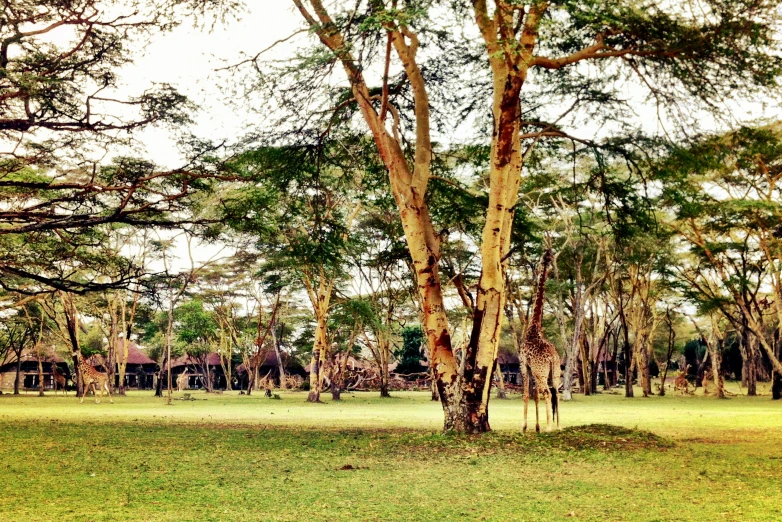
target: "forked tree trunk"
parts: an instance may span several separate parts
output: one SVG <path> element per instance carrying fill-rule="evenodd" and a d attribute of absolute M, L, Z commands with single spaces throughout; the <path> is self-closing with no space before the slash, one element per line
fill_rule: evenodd
<path fill-rule="evenodd" d="M 452 346 L 438 266 L 440 254 L 439 236 L 434 229 L 425 200 L 433 156 L 430 128 L 430 105 L 424 76 L 415 58 L 420 41 L 410 27 L 401 28 L 392 20 L 383 22 L 391 44 L 401 62 L 411 88 L 415 115 L 415 154 L 410 165 L 396 131 L 392 133 L 386 125 L 386 115 L 396 110 L 387 103 L 387 88 L 378 109 L 351 49 L 321 0 L 310 0 L 311 10 L 300 0 L 293 2 L 312 30 L 340 61 L 351 86 L 353 97 L 372 133 L 380 155 L 389 173 L 390 184 L 398 209 L 414 268 L 435 379 L 444 414 L 444 430 L 473 433 L 489 431 L 488 405 L 492 371 L 497 354 L 504 298 L 503 260 L 508 251 L 522 163 L 520 148 L 520 91 L 525 79 L 537 38 L 537 31 L 545 6 L 534 6 L 527 14 L 523 28 L 504 17 L 496 28 L 482 4 L 475 4 L 477 22 L 485 43 L 494 81 L 493 96 L 494 130 L 490 158 L 490 183 L 487 212 L 481 243 L 482 270 L 478 284 L 472 332 L 467 350 L 464 377 L 460 377 Z M 505 53 L 505 31 L 511 31 L 515 52 Z M 516 42 L 516 34 L 520 29 L 522 37 Z"/>

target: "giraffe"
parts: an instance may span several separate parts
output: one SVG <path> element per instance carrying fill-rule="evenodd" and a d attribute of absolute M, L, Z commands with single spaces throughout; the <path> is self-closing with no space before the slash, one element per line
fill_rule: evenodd
<path fill-rule="evenodd" d="M 556 415 L 556 424 L 559 429 L 559 419 L 557 391 L 560 383 L 560 360 L 558 352 L 552 343 L 546 340 L 542 332 L 542 311 L 544 299 L 544 287 L 547 276 L 547 272 L 553 258 L 553 252 L 549 249 L 543 254 L 541 271 L 536 293 L 532 319 L 527 329 L 524 341 L 521 347 L 522 352 L 526 357 L 528 372 L 534 379 L 534 396 L 536 412 L 536 431 L 540 432 L 538 409 L 540 395 L 546 400 L 546 416 L 547 422 L 546 431 L 552 431 L 552 414 Z M 523 432 L 527 431 L 527 417 L 530 389 L 529 382 L 524 385 L 524 415 Z M 549 378 L 551 378 L 551 386 L 549 387 Z"/>
<path fill-rule="evenodd" d="M 177 387 L 177 391 L 183 391 L 189 388 L 189 382 L 188 369 L 185 367 L 185 371 L 177 377 L 176 383 Z"/>
<path fill-rule="evenodd" d="M 76 354 L 78 362 L 78 370 L 82 377 L 82 394 L 79 402 L 82 403 L 87 392 L 88 388 L 92 387 L 95 395 L 95 400 L 96 404 L 100 403 L 100 399 L 98 396 L 98 390 L 100 390 L 100 397 L 103 397 L 104 390 L 108 395 L 111 404 L 113 404 L 113 400 L 111 396 L 108 378 L 107 374 L 98 371 L 92 366 L 85 361 L 79 350 Z"/>
<path fill-rule="evenodd" d="M 58 367 L 57 367 L 56 363 L 52 363 L 52 371 L 54 390 L 56 396 L 58 388 L 63 390 L 63 394 L 67 396 L 67 386 L 66 388 L 67 380 L 65 375 L 61 374 Z"/>

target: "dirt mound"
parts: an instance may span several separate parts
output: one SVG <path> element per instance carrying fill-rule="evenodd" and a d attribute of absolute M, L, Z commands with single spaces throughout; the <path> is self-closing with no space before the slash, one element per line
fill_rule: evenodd
<path fill-rule="evenodd" d="M 623 427 L 604 424 L 592 424 L 586 425 L 569 427 L 557 432 L 545 433 L 540 435 L 541 439 L 551 446 L 563 449 L 576 449 L 581 450 L 594 449 L 610 451 L 657 448 L 666 449 L 673 447 L 673 442 L 646 430 L 630 429 Z"/>

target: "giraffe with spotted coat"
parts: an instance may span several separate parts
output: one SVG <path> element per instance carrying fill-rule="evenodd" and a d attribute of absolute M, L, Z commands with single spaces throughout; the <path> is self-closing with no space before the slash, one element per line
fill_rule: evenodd
<path fill-rule="evenodd" d="M 78 362 L 78 370 L 82 377 L 82 394 L 79 403 L 83 403 L 84 397 L 91 386 L 94 392 L 96 405 L 100 403 L 100 399 L 98 395 L 98 390 L 100 390 L 100 396 L 102 399 L 104 391 L 108 394 L 109 400 L 113 405 L 113 400 L 111 396 L 108 378 L 107 374 L 97 370 L 91 365 L 86 362 L 81 353 L 77 351 L 76 354 Z"/>
<path fill-rule="evenodd" d="M 546 431 L 552 431 L 552 415 L 556 417 L 556 425 L 559 429 L 559 413 L 557 391 L 560 384 L 560 357 L 554 345 L 545 338 L 541 328 L 544 297 L 544 286 L 553 257 L 552 251 L 548 248 L 542 259 L 542 265 L 536 293 L 532 319 L 527 329 L 521 349 L 526 358 L 528 371 L 527 375 L 531 375 L 534 381 L 535 391 L 534 395 L 536 412 L 536 431 L 540 432 L 539 416 L 538 409 L 541 395 L 546 403 Z M 523 396 L 524 400 L 524 411 L 523 432 L 527 431 L 527 419 L 530 388 L 529 383 L 525 383 Z"/>

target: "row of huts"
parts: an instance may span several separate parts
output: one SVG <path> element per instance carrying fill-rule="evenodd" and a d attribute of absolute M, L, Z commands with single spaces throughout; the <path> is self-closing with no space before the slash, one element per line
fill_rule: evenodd
<path fill-rule="evenodd" d="M 40 383 L 39 379 L 43 378 L 43 386 L 45 390 L 54 390 L 56 373 L 72 381 L 71 370 L 65 359 L 51 350 L 40 355 L 41 368 L 39 370 L 39 354 L 34 350 L 24 350 L 19 361 L 14 353 L 9 353 L 5 360 L 0 360 L 0 390 L 13 390 L 18 372 L 20 390 L 33 391 L 39 390 Z M 210 353 L 203 359 L 185 355 L 172 360 L 171 365 L 172 380 L 177 384 L 180 376 L 185 375 L 185 387 L 189 389 L 205 388 L 205 379 L 211 379 L 212 389 L 228 389 L 228 383 L 218 353 Z M 155 388 L 160 365 L 148 356 L 145 351 L 131 341 L 128 345 L 128 355 L 124 381 L 124 388 L 134 390 L 146 390 Z M 276 354 L 270 351 L 262 363 L 259 371 L 260 375 L 278 379 L 279 367 Z M 230 384 L 232 389 L 243 389 L 247 387 L 248 376 L 242 364 L 233 373 Z M 86 361 L 100 371 L 106 372 L 106 362 L 102 355 L 93 355 Z M 303 375 L 304 369 L 287 367 L 286 371 Z M 115 387 L 119 387 L 119 368 L 115 368 Z"/>
<path fill-rule="evenodd" d="M 41 355 L 41 373 L 38 366 L 38 354 L 32 350 L 23 352 L 19 362 L 12 353 L 4 361 L 0 361 L 0 390 L 13 389 L 19 364 L 20 390 L 38 390 L 40 374 L 44 377 L 44 389 L 51 390 L 55 387 L 54 371 L 71 379 L 69 366 L 65 359 L 52 352 Z M 218 390 L 227 389 L 229 386 L 218 354 L 212 353 L 203 358 L 197 358 L 186 355 L 173 360 L 171 364 L 172 380 L 176 383 L 182 381 L 188 389 L 204 388 L 206 378 L 211 379 L 212 388 Z M 145 351 L 131 341 L 128 345 L 128 355 L 124 385 L 126 389 L 145 390 L 154 388 L 160 365 L 148 356 Z M 498 359 L 498 365 L 506 383 L 517 384 L 521 382 L 519 357 L 514 354 L 500 353 Z M 270 351 L 261 365 L 260 375 L 278 379 L 279 367 L 276 354 Z M 242 364 L 234 370 L 230 384 L 232 389 L 246 389 L 249 375 Z M 94 355 L 87 360 L 94 367 L 100 371 L 106 371 L 104 358 L 99 355 Z M 286 364 L 286 371 L 304 376 L 308 369 Z M 118 368 L 115 368 L 115 386 L 119 386 Z M 178 378 L 184 374 L 186 383 Z"/>

